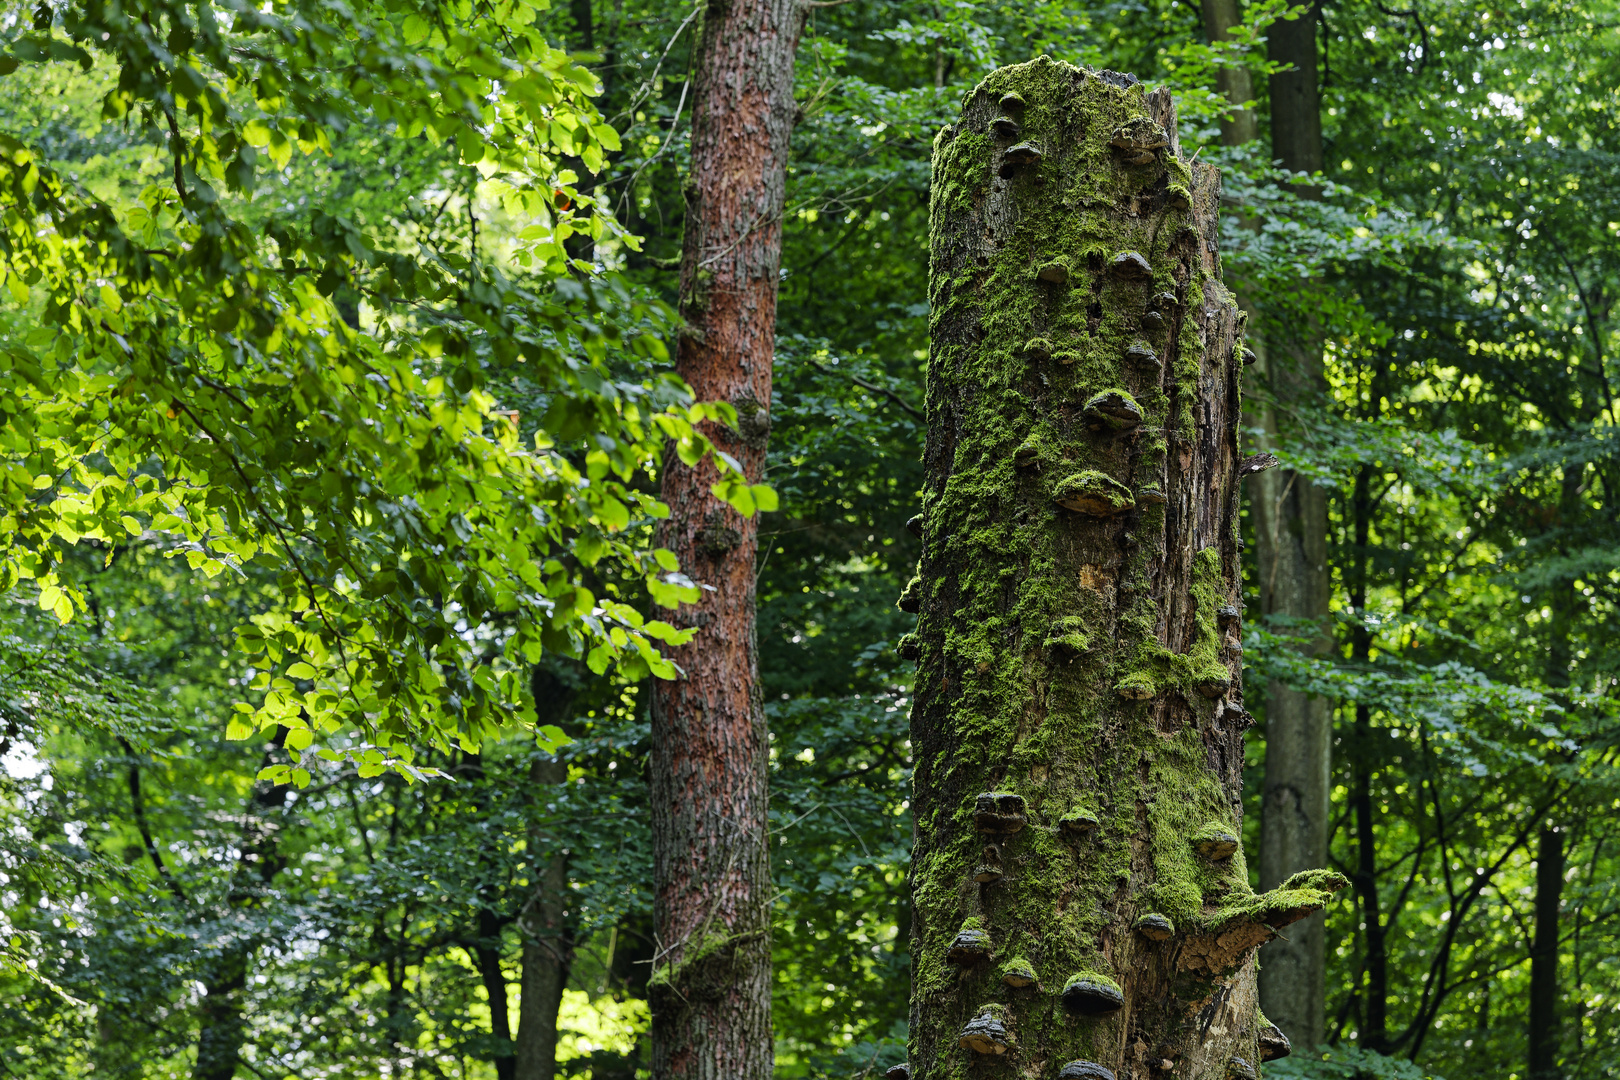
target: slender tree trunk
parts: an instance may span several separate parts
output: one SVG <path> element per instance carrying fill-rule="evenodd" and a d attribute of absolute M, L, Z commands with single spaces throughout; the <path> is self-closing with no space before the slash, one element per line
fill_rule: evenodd
<path fill-rule="evenodd" d="M 250 963 L 260 941 L 255 934 L 242 934 L 234 926 L 227 944 L 209 966 L 204 981 L 205 993 L 199 1007 L 199 1031 L 193 1080 L 232 1080 L 236 1073 L 246 1032 L 243 997 Z M 279 831 L 268 816 L 284 808 L 288 787 L 258 782 L 244 810 L 240 853 L 230 889 L 225 897 L 226 917 L 232 919 L 260 905 L 273 879 L 286 862 L 279 850 Z M 265 750 L 264 765 L 271 764 L 289 729 L 279 728 Z"/>
<path fill-rule="evenodd" d="M 1534 935 L 1531 950 L 1528 1056 L 1528 1080 L 1557 1080 L 1562 1074 L 1558 1058 L 1561 1045 L 1559 970 L 1559 938 L 1566 858 L 1563 831 L 1552 822 L 1544 822 L 1538 836 Z M 1571 637 L 1576 599 L 1573 578 L 1557 580 L 1549 606 L 1552 612 L 1544 678 L 1548 686 L 1564 690 L 1570 684 Z M 1565 466 L 1561 479 L 1558 528 L 1566 531 L 1579 514 L 1580 483 L 1585 471 L 1584 465 Z M 1570 544 L 1560 544 L 1561 553 L 1568 556 Z"/>
<path fill-rule="evenodd" d="M 774 1063 L 770 1019 L 770 883 L 766 779 L 769 745 L 756 676 L 755 605 L 756 520 L 742 517 L 709 492 L 716 476 L 709 462 L 689 469 L 671 453 L 665 461 L 662 496 L 671 511 L 660 537 L 692 578 L 714 589 L 677 614 L 698 635 L 672 654 L 683 674 L 653 687 L 652 813 L 658 958 L 649 987 L 653 1012 L 653 1074 L 660 1079 L 767 1080 Z M 803 14 L 796 0 L 712 0 L 706 11 L 695 74 L 692 150 L 681 267 L 679 372 L 700 400 L 728 401 L 738 409 L 738 429 L 709 431 L 718 446 L 739 460 L 750 480 L 761 476 L 767 439 L 786 165 L 794 113 L 794 55 Z"/>
<path fill-rule="evenodd" d="M 573 925 L 568 908 L 568 858 L 543 828 L 530 830 L 532 894 L 518 920 L 519 936 L 523 942 L 519 1018 L 513 1080 L 554 1080 L 559 1011 L 574 957 Z M 530 679 L 539 724 L 568 728 L 576 692 L 568 672 L 558 672 L 543 666 L 535 668 Z M 535 802 L 548 801 L 556 789 L 567 782 L 567 764 L 554 754 L 534 759 L 530 769 L 530 789 Z"/>
<path fill-rule="evenodd" d="M 1375 812 L 1372 794 L 1376 750 L 1373 741 L 1370 708 L 1362 703 L 1355 708 L 1352 798 L 1357 847 L 1357 867 L 1354 883 L 1361 910 L 1362 931 L 1366 954 L 1363 1017 L 1358 1036 L 1358 1045 L 1384 1054 L 1389 1048 L 1387 1007 L 1389 991 L 1387 941 L 1377 874 Z M 1370 571 L 1370 529 L 1372 510 L 1372 469 L 1364 465 L 1358 472 L 1351 495 L 1352 546 L 1345 563 L 1350 583 L 1349 598 L 1351 609 L 1360 621 L 1351 629 L 1351 660 L 1362 665 L 1369 661 L 1373 636 L 1365 620 Z M 1376 404 L 1381 388 L 1375 375 L 1371 394 Z"/>
<path fill-rule="evenodd" d="M 1369 762 L 1359 760 L 1355 768 L 1352 794 L 1358 857 L 1355 885 L 1360 905 L 1366 956 L 1363 1021 L 1358 1036 L 1358 1045 L 1381 1053 L 1388 1050 L 1388 1017 L 1387 1006 L 1389 990 L 1387 944 L 1377 877 L 1374 811 L 1371 791 L 1372 769 Z M 1364 754 L 1371 739 L 1367 706 L 1357 706 L 1356 736 L 1358 751 Z"/>
<path fill-rule="evenodd" d="M 1251 73 L 1248 68 L 1238 65 L 1220 67 L 1216 73 L 1216 88 L 1234 108 L 1231 115 L 1221 119 L 1221 142 L 1228 146 L 1241 146 L 1258 138 L 1258 127 Z M 1238 0 L 1202 0 L 1202 13 L 1207 38 L 1213 45 L 1231 41 L 1231 30 L 1242 23 L 1242 12 Z"/>
<path fill-rule="evenodd" d="M 1559 963 L 1559 933 L 1565 861 L 1562 831 L 1552 825 L 1540 829 L 1537 859 L 1534 938 L 1532 946 L 1529 1012 L 1529 1080 L 1557 1080 L 1563 1074 L 1559 1064 L 1560 1034 L 1558 967 Z"/>
<path fill-rule="evenodd" d="M 932 189 L 931 338 L 921 583 L 920 656 L 912 723 L 914 782 L 911 1075 L 923 1080 L 978 1076 L 985 1061 L 1009 1062 L 1011 1074 L 1054 1078 L 1253 1076 L 1265 1040 L 1257 1008 L 1254 950 L 1278 928 L 1320 907 L 1344 879 L 1318 870 L 1264 896 L 1250 891 L 1240 841 L 1243 710 L 1238 649 L 1238 417 L 1242 318 L 1221 281 L 1216 239 L 1219 172 L 1181 159 L 1169 95 L 1147 95 L 1130 75 L 1087 72 L 1045 58 L 991 73 L 935 142 Z"/>
<path fill-rule="evenodd" d="M 1266 747 L 1259 868 L 1261 888 L 1272 888 L 1295 872 L 1326 863 L 1331 780 L 1332 702 L 1274 682 L 1267 689 L 1265 720 Z M 1282 468 L 1259 476 L 1251 491 L 1251 512 L 1257 534 L 1256 562 L 1262 615 L 1315 620 L 1319 626 L 1308 649 L 1319 654 L 1332 647 L 1329 623 L 1330 583 L 1327 554 L 1327 493 L 1303 474 Z M 1314 172 L 1322 166 L 1316 66 L 1316 18 L 1313 12 L 1295 20 L 1272 24 L 1267 42 L 1271 60 L 1291 64 L 1291 70 L 1270 78 L 1272 153 L 1289 170 Z M 1294 1043 L 1313 1047 L 1324 1040 L 1325 980 L 1325 918 L 1318 913 L 1261 950 L 1260 993 L 1265 1013 Z M 1321 344 L 1312 327 L 1293 339 L 1265 343 L 1271 347 L 1257 349 L 1256 377 L 1267 384 L 1278 408 L 1263 410 L 1258 450 L 1277 449 L 1289 440 L 1289 414 L 1307 411 L 1324 393 Z"/>
<path fill-rule="evenodd" d="M 489 1005 L 491 1034 L 498 1048 L 491 1057 L 496 1068 L 497 1080 L 515 1080 L 515 1060 L 507 998 L 507 985 L 502 966 L 502 929 L 499 917 L 487 908 L 480 908 L 478 915 L 477 940 L 473 952 Z"/>

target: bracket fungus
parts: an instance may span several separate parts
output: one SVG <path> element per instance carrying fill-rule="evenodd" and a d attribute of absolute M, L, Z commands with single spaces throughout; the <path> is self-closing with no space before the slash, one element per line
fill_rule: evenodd
<path fill-rule="evenodd" d="M 984 846 L 981 855 L 981 860 L 973 875 L 976 882 L 982 884 L 988 884 L 1000 880 L 1004 875 L 1000 853 L 998 848 L 993 844 Z"/>
<path fill-rule="evenodd" d="M 1025 105 L 1025 100 L 1021 95 L 1016 92 L 1008 92 L 1001 97 L 998 104 L 1002 110 L 1010 112 L 1018 109 L 1022 109 Z"/>
<path fill-rule="evenodd" d="M 1075 810 L 1059 819 L 1059 829 L 1066 836 L 1070 838 L 1081 838 L 1096 832 L 1100 825 L 1098 818 L 1088 810 Z"/>
<path fill-rule="evenodd" d="M 920 657 L 920 641 L 915 633 L 906 633 L 899 638 L 896 648 L 897 653 L 903 660 L 914 661 Z"/>
<path fill-rule="evenodd" d="M 1013 461 L 1015 468 L 1024 469 L 1034 467 L 1039 462 L 1039 445 L 1035 440 L 1031 439 L 1020 445 L 1014 452 Z"/>
<path fill-rule="evenodd" d="M 1239 622 L 1242 616 L 1242 611 L 1234 604 L 1226 604 L 1216 608 L 1217 619 L 1221 627 L 1228 628 Z"/>
<path fill-rule="evenodd" d="M 1022 830 L 1027 823 L 1027 804 L 1022 796 L 1008 792 L 991 792 L 978 795 L 975 802 L 974 815 L 975 826 L 979 832 L 997 835 L 1012 835 Z"/>
<path fill-rule="evenodd" d="M 1060 259 L 1045 263 L 1039 268 L 1037 275 L 1040 280 L 1050 283 L 1059 285 L 1066 284 L 1070 277 L 1070 269 L 1065 260 Z"/>
<path fill-rule="evenodd" d="M 1157 152 L 1168 147 L 1170 140 L 1164 128 L 1145 116 L 1127 122 L 1115 129 L 1109 145 L 1122 152 L 1127 164 L 1140 165 L 1152 163 L 1156 158 Z"/>
<path fill-rule="evenodd" d="M 1023 142 L 1008 148 L 1003 155 L 999 173 L 1002 179 L 1009 179 L 1015 175 L 1020 168 L 1038 163 L 1043 159 L 1044 155 L 1040 148 L 1031 142 Z"/>
<path fill-rule="evenodd" d="M 1137 502 L 1142 505 L 1164 505 L 1167 501 L 1166 496 L 1156 487 L 1148 487 L 1141 490 L 1137 495 Z"/>
<path fill-rule="evenodd" d="M 1082 1060 L 1075 1060 L 1064 1064 L 1058 1074 L 1058 1080 L 1116 1080 L 1115 1074 L 1104 1066 L 1093 1062 Z"/>
<path fill-rule="evenodd" d="M 919 539 L 923 537 L 923 526 L 924 522 L 923 515 L 919 514 L 908 519 L 905 524 L 907 529 L 915 536 Z"/>
<path fill-rule="evenodd" d="M 911 1074 L 908 1062 L 902 1062 L 888 1068 L 883 1075 L 885 1080 L 911 1080 Z"/>
<path fill-rule="evenodd" d="M 1162 363 L 1155 349 L 1146 342 L 1138 341 L 1128 346 L 1125 353 L 1126 359 L 1138 365 L 1154 368 L 1162 367 Z"/>
<path fill-rule="evenodd" d="M 1179 183 L 1170 185 L 1168 191 L 1168 202 L 1172 207 L 1182 210 L 1190 210 L 1192 203 L 1191 194 L 1185 186 Z"/>
<path fill-rule="evenodd" d="M 991 126 L 996 136 L 1003 138 L 1014 138 L 1019 134 L 1020 128 L 1016 121 L 1008 117 L 1003 116 L 993 120 Z"/>
<path fill-rule="evenodd" d="M 1005 1055 L 1012 1045 L 1012 1038 L 999 1014 L 1001 1007 L 984 1007 L 962 1030 L 958 1038 L 958 1046 L 978 1054 L 996 1056 Z"/>
<path fill-rule="evenodd" d="M 1016 988 L 1024 988 L 1034 985 L 1037 981 L 1037 975 L 1031 963 L 1023 958 L 1012 958 L 1005 962 L 1000 969 L 1001 978 L 1006 985 Z"/>
<path fill-rule="evenodd" d="M 1225 723 L 1237 726 L 1243 731 L 1255 724 L 1254 718 L 1241 704 L 1233 702 L 1227 702 L 1220 711 L 1220 719 Z"/>
<path fill-rule="evenodd" d="M 1069 979 L 1062 992 L 1061 999 L 1063 1006 L 1070 1014 L 1080 1016 L 1095 1016 L 1104 1015 L 1117 1011 L 1124 1006 L 1124 998 L 1121 989 L 1112 979 L 1099 974 L 1087 972 L 1076 975 Z"/>
<path fill-rule="evenodd" d="M 947 960 L 956 965 L 969 966 L 981 964 L 989 960 L 992 954 L 992 945 L 989 935 L 983 928 L 979 919 L 971 918 L 963 923 L 947 952 Z"/>
<path fill-rule="evenodd" d="M 1174 935 L 1175 931 L 1174 925 L 1171 920 L 1162 914 L 1150 913 L 1139 917 L 1134 925 L 1136 930 L 1145 937 L 1151 940 L 1159 942 L 1167 940 Z"/>
<path fill-rule="evenodd" d="M 1274 467 L 1280 464 L 1280 460 L 1276 455 L 1269 453 L 1259 453 L 1247 456 L 1240 461 L 1237 470 L 1237 479 L 1242 480 Z"/>
<path fill-rule="evenodd" d="M 1231 684 L 1230 674 L 1223 669 L 1211 669 L 1210 671 L 1200 674 L 1196 682 L 1196 687 L 1199 693 L 1206 698 L 1217 699 L 1222 697 L 1230 690 Z"/>
<path fill-rule="evenodd" d="M 1099 392 L 1087 400 L 1083 407 L 1083 415 L 1092 430 L 1106 429 L 1117 432 L 1129 431 L 1141 425 L 1144 417 L 1141 407 L 1128 392 L 1118 389 L 1110 389 Z"/>
<path fill-rule="evenodd" d="M 1045 645 L 1053 650 L 1073 656 L 1086 651 L 1090 646 L 1090 637 L 1087 631 L 1085 620 L 1077 616 L 1065 616 L 1055 620 L 1046 638 Z"/>
<path fill-rule="evenodd" d="M 1094 470 L 1086 470 L 1070 476 L 1060 482 L 1054 492 L 1054 500 L 1067 509 L 1097 517 L 1110 517 L 1133 509 L 1136 503 L 1129 489 L 1104 473 Z"/>
<path fill-rule="evenodd" d="M 1241 1057 L 1235 1056 L 1229 1059 L 1225 1073 L 1226 1080 L 1258 1080 L 1258 1076 L 1253 1065 Z"/>
<path fill-rule="evenodd" d="M 1258 1031 L 1259 1054 L 1261 1063 L 1280 1059 L 1291 1055 L 1291 1043 L 1285 1034 L 1262 1014 L 1259 1018 Z"/>
<path fill-rule="evenodd" d="M 920 613 L 922 601 L 922 586 L 920 577 L 913 577 L 905 587 L 897 601 L 897 606 L 901 611 L 911 614 Z"/>
<path fill-rule="evenodd" d="M 1129 673 L 1116 684 L 1115 691 L 1127 700 L 1145 701 L 1155 697 L 1157 689 L 1150 675 L 1142 670 Z"/>
<path fill-rule="evenodd" d="M 1214 861 L 1225 859 L 1233 855 L 1239 848 L 1239 840 L 1226 825 L 1211 822 L 1199 830 L 1193 838 L 1193 846 L 1201 856 Z"/>
<path fill-rule="evenodd" d="M 1135 251 L 1124 251 L 1115 256 L 1109 267 L 1116 275 L 1127 280 L 1149 280 L 1152 276 L 1152 266 L 1143 255 Z"/>

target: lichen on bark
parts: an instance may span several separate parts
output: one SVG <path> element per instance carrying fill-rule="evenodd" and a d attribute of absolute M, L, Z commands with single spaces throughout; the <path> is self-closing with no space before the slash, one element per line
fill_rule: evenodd
<path fill-rule="evenodd" d="M 1216 245 L 1217 170 L 1181 160 L 1171 100 L 1125 76 L 1085 71 L 1045 58 L 996 71 L 965 98 L 961 118 L 934 141 L 924 551 L 916 587 L 918 679 L 911 729 L 916 757 L 911 1078 L 1052 1077 L 1074 1062 L 1132 1077 L 1224 1078 L 1231 1059 L 1260 1060 L 1253 949 L 1277 928 L 1324 904 L 1342 880 L 1324 874 L 1257 897 L 1250 889 L 1238 835 L 1243 712 L 1237 632 L 1220 614 L 1238 604 L 1237 430 L 1242 318 L 1222 282 Z"/>

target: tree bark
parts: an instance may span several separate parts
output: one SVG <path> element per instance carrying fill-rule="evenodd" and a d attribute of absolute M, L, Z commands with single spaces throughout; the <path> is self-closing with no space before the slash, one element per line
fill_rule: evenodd
<path fill-rule="evenodd" d="M 1264 1045 L 1277 1046 L 1258 1017 L 1254 950 L 1275 931 L 1323 905 L 1344 879 L 1318 870 L 1263 896 L 1250 891 L 1240 843 L 1243 710 L 1239 658 L 1238 421 L 1242 318 L 1221 280 L 1216 227 L 1219 172 L 1181 159 L 1169 94 L 1147 95 L 1131 76 L 1084 71 L 1044 58 L 991 73 L 934 143 L 930 282 L 932 316 L 921 578 L 907 593 L 920 599 L 919 665 L 912 719 L 914 790 L 911 1076 L 923 1080 L 976 1076 L 986 1060 L 1009 1062 L 1013 1075 L 1068 1077 L 1253 1076 Z"/>
<path fill-rule="evenodd" d="M 1529 1080 L 1557 1080 L 1562 1075 L 1558 1059 L 1560 1046 L 1558 969 L 1559 961 L 1559 928 L 1565 865 L 1563 835 L 1557 828 L 1545 825 L 1540 829 L 1537 859 L 1534 938 L 1532 946 L 1529 1012 Z"/>
<path fill-rule="evenodd" d="M 1268 687 L 1265 715 L 1266 749 L 1259 868 L 1261 888 L 1272 888 L 1295 872 L 1326 863 L 1331 782 L 1332 702 L 1274 682 Z M 1259 476 L 1250 492 L 1262 615 L 1315 620 L 1318 628 L 1308 649 L 1319 654 L 1332 648 L 1329 618 L 1331 587 L 1327 562 L 1327 492 L 1301 473 L 1280 469 Z M 1316 16 L 1314 10 L 1299 19 L 1272 24 L 1268 39 L 1268 58 L 1291 67 L 1270 79 L 1272 155 L 1293 172 L 1315 172 L 1321 168 L 1322 151 L 1316 66 Z M 1261 950 L 1261 1007 L 1294 1043 L 1309 1047 L 1323 1042 L 1325 999 L 1325 922 L 1318 913 Z M 1293 340 L 1268 342 L 1255 371 L 1283 412 L 1300 412 L 1320 397 L 1325 388 L 1320 340 L 1310 326 Z M 1287 417 L 1268 407 L 1260 416 L 1258 450 L 1275 450 L 1286 441 Z"/>
<path fill-rule="evenodd" d="M 770 1020 L 770 885 L 766 780 L 769 744 L 758 685 L 755 628 L 756 524 L 711 495 L 715 470 L 709 461 L 688 469 L 671 453 L 665 460 L 661 497 L 671 510 L 660 537 L 692 578 L 713 588 L 676 615 L 698 635 L 672 654 L 683 674 L 653 687 L 651 781 L 657 957 L 649 989 L 653 1014 L 653 1074 L 663 1080 L 767 1080 L 773 1068 Z M 761 477 L 767 440 L 786 165 L 794 113 L 794 55 L 803 15 L 797 0 L 712 0 L 706 11 L 695 74 L 692 150 L 682 251 L 680 309 L 684 320 L 677 369 L 700 400 L 729 401 L 739 413 L 737 430 L 710 430 L 717 446 L 738 458 L 751 482 Z"/>
<path fill-rule="evenodd" d="M 1323 157 L 1316 41 L 1319 16 L 1314 3 L 1306 13 L 1295 19 L 1278 21 L 1271 26 L 1267 37 L 1268 59 L 1288 66 L 1270 77 L 1272 156 L 1292 172 L 1313 173 L 1321 170 Z"/>
<path fill-rule="evenodd" d="M 515 1049 L 512 1042 L 506 979 L 502 966 L 502 927 L 500 917 L 482 906 L 477 913 L 477 940 L 472 951 L 485 990 L 490 1012 L 492 1038 L 496 1048 L 491 1057 L 496 1068 L 497 1080 L 515 1080 Z"/>
<path fill-rule="evenodd" d="M 258 936 L 233 933 L 216 959 L 210 964 L 204 981 L 205 993 L 199 1007 L 199 1027 L 193 1080 L 231 1080 L 235 1076 L 246 1034 L 243 994 L 252 957 L 259 944 Z M 226 917 L 232 920 L 261 904 L 275 877 L 287 862 L 279 850 L 279 827 L 269 816 L 284 809 L 289 788 L 257 781 L 244 811 L 238 861 L 225 899 Z M 288 728 L 279 728 L 266 746 L 263 763 L 267 767 L 283 744 Z"/>
<path fill-rule="evenodd" d="M 555 849 L 555 840 L 542 828 L 533 828 L 529 836 L 533 882 L 531 898 L 518 918 L 519 935 L 523 943 L 518 1029 L 513 1080 L 552 1080 L 556 1073 L 558 1016 L 574 958 L 573 926 L 567 906 L 568 884 L 568 855 Z M 531 673 L 531 687 L 537 711 L 537 726 L 548 724 L 567 728 L 576 694 L 569 672 L 560 673 L 540 665 Z M 530 768 L 529 781 L 533 800 L 543 802 L 568 779 L 568 765 L 555 754 L 535 758 Z"/>
<path fill-rule="evenodd" d="M 1231 114 L 1221 119 L 1221 142 L 1227 146 L 1240 146 L 1258 138 L 1257 116 L 1253 104 L 1254 95 L 1251 72 L 1244 66 L 1234 65 L 1218 68 L 1216 74 L 1216 88 L 1233 107 Z M 1242 14 L 1238 0 L 1202 0 L 1202 14 L 1207 38 L 1214 45 L 1230 41 L 1232 28 L 1241 24 Z"/>
<path fill-rule="evenodd" d="M 1528 1054 L 1528 1080 L 1557 1080 L 1562 1074 L 1558 1059 L 1561 1043 L 1559 972 L 1559 936 L 1566 858 L 1563 833 L 1554 823 L 1544 821 L 1539 831 L 1534 909 L 1535 919 L 1531 955 Z M 1544 681 L 1551 687 L 1563 691 L 1570 686 L 1571 637 L 1577 599 L 1573 578 L 1562 577 L 1553 584 L 1549 605 L 1551 614 Z M 1566 465 L 1561 476 L 1558 526 L 1566 531 L 1578 518 L 1581 481 L 1585 473 L 1585 465 Z M 1570 555 L 1568 541 L 1559 545 L 1560 554 Z"/>
<path fill-rule="evenodd" d="M 1360 907 L 1365 956 L 1362 1019 L 1357 1038 L 1359 1046 L 1384 1054 L 1391 1048 L 1388 1033 L 1388 941 L 1378 881 L 1374 807 L 1372 788 L 1376 760 L 1370 707 L 1359 703 L 1354 711 L 1352 799 L 1357 845 L 1357 868 L 1354 881 Z M 1345 563 L 1349 584 L 1349 597 L 1351 612 L 1361 620 L 1351 629 L 1351 661 L 1364 666 L 1371 658 L 1372 633 L 1365 620 L 1371 572 L 1370 529 L 1373 505 L 1371 488 L 1374 472 L 1365 464 L 1357 473 L 1350 499 L 1352 546 Z M 1376 371 L 1372 380 L 1375 415 L 1381 382 Z"/>

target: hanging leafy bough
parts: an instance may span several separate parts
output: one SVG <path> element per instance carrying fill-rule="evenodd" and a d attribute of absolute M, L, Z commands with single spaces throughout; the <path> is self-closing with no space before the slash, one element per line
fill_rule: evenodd
<path fill-rule="evenodd" d="M 62 544 L 163 536 L 209 576 L 258 557 L 280 566 L 281 604 L 238 632 L 257 669 L 258 703 L 239 702 L 230 737 L 285 724 L 289 750 L 414 775 L 411 746 L 473 746 L 508 724 L 534 722 L 524 669 L 548 649 L 586 655 L 593 669 L 673 676 L 656 644 L 683 642 L 684 632 L 640 614 L 612 584 L 599 597 L 581 583 L 582 574 L 637 578 L 663 607 L 698 595 L 668 552 L 651 550 L 649 522 L 668 512 L 633 484 L 668 447 L 690 465 L 714 451 L 699 424 L 736 422 L 730 406 L 697 404 L 672 377 L 616 378 L 609 354 L 663 362 L 663 315 L 568 257 L 563 242 L 576 233 L 636 245 L 574 187 L 565 155 L 596 169 L 618 139 L 591 106 L 596 78 L 539 37 L 528 5 L 271 3 L 94 3 L 39 8 L 0 69 L 65 62 L 117 70 L 102 111 L 166 145 L 170 174 L 128 206 L 111 206 L 77 187 L 14 137 L 0 134 L 0 270 L 28 330 L 1 342 L 0 588 L 33 578 L 43 606 L 65 622 L 84 599 L 58 572 Z M 263 172 L 330 149 L 359 120 L 456 148 L 460 163 L 498 181 L 507 213 L 527 221 L 512 259 L 528 273 L 419 247 L 404 226 L 380 235 L 325 212 L 254 229 L 245 212 Z M 522 440 L 489 388 L 517 376 L 536 388 L 544 407 L 534 439 Z M 716 493 L 746 513 L 775 505 L 770 490 L 742 482 L 736 463 L 721 453 Z M 276 781 L 308 783 L 306 767 L 272 769 Z"/>

